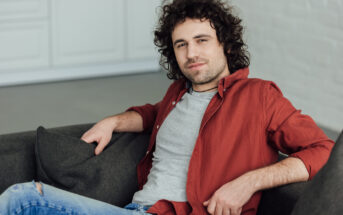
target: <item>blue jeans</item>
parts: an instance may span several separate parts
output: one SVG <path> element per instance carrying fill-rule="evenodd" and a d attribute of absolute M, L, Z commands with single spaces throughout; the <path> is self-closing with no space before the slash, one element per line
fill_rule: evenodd
<path fill-rule="evenodd" d="M 17 184 L 10 187 L 3 193 L 0 196 L 0 215 L 23 215 L 38 214 L 61 215 L 113 215 L 148 215 L 147 211 L 148 207 L 133 203 L 128 205 L 123 208 L 118 207 L 96 200 L 82 196 L 53 187 L 42 183 L 42 194 L 37 190 L 35 182 L 26 182 L 28 183 Z"/>

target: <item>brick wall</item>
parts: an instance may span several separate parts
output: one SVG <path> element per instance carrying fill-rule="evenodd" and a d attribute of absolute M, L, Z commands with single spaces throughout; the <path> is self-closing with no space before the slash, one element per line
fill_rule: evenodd
<path fill-rule="evenodd" d="M 245 36 L 251 56 L 250 76 L 274 81 L 280 87 L 284 94 L 293 104 L 297 109 L 301 109 L 303 113 L 310 115 L 319 125 L 327 127 L 339 132 L 343 127 L 343 20 L 343 0 L 289 0 L 285 1 L 279 0 L 231 0 L 231 4 L 236 6 L 236 13 L 244 20 Z"/>

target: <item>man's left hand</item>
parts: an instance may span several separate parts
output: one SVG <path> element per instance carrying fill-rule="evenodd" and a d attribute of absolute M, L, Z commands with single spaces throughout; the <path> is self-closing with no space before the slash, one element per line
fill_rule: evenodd
<path fill-rule="evenodd" d="M 246 175 L 243 175 L 230 182 L 225 184 L 221 187 L 213 194 L 211 198 L 203 203 L 204 206 L 207 206 L 207 210 L 209 214 L 216 215 L 240 215 L 242 210 L 243 205 L 248 202 L 248 201 L 255 192 L 254 185 L 250 177 Z"/>

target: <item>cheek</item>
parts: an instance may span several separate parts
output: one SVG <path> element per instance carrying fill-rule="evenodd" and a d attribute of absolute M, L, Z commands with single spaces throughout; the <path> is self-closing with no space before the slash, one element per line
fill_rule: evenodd
<path fill-rule="evenodd" d="M 217 62 L 226 61 L 226 57 L 223 51 L 219 49 L 219 50 L 217 49 L 216 51 L 212 52 L 212 55 Z"/>
<path fill-rule="evenodd" d="M 177 62 L 180 68 L 181 67 L 182 67 L 184 63 L 184 61 L 181 55 L 179 54 L 181 53 L 177 53 L 177 55 L 175 52 L 175 57 Z"/>

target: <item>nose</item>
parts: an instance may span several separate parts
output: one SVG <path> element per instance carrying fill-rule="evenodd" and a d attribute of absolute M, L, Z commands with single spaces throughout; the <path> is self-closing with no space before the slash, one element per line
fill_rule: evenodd
<path fill-rule="evenodd" d="M 199 56 L 198 49 L 195 44 L 191 43 L 189 43 L 187 47 L 187 58 L 190 59 L 195 59 Z"/>

